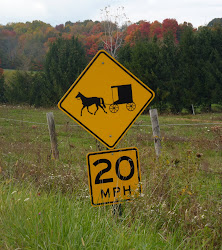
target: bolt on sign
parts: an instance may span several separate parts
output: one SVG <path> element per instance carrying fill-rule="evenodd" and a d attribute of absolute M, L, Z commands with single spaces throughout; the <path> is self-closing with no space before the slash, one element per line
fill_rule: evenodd
<path fill-rule="evenodd" d="M 89 186 L 92 206 L 97 206 L 117 203 L 131 200 L 136 197 L 141 193 L 141 178 L 139 160 L 139 156 L 137 148 L 126 148 L 124 149 L 120 149 L 90 153 L 87 156 Z"/>
<path fill-rule="evenodd" d="M 155 96 L 154 92 L 106 52 L 101 49 L 95 56 L 89 64 L 59 102 L 58 107 L 69 116 L 94 136 L 106 146 L 111 149 L 115 147 L 123 136 Z"/>

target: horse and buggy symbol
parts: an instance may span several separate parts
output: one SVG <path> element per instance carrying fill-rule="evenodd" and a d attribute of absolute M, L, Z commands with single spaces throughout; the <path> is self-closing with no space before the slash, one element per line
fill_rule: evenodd
<path fill-rule="evenodd" d="M 135 110 L 136 106 L 136 105 L 133 101 L 132 93 L 132 89 L 131 84 L 127 84 L 129 85 L 125 85 L 111 86 L 112 92 L 113 103 L 109 106 L 109 110 L 113 113 L 114 113 L 118 112 L 120 103 L 121 104 L 126 104 L 126 108 L 128 111 L 132 111 Z M 114 101 L 113 93 L 113 89 L 114 89 L 117 88 L 118 94 L 118 98 L 120 98 L 116 101 Z"/>
<path fill-rule="evenodd" d="M 133 101 L 132 91 L 132 87 L 131 84 L 127 84 L 129 85 L 123 85 L 111 86 L 113 103 L 111 104 L 107 104 L 111 113 L 117 113 L 119 109 L 119 105 L 125 104 L 128 111 L 134 111 L 136 107 L 136 105 Z M 83 107 L 82 106 L 81 113 L 81 117 L 82 115 L 83 109 L 86 107 L 89 113 L 93 115 L 93 113 L 89 111 L 89 106 L 96 105 L 96 111 L 94 112 L 94 116 L 100 107 L 105 113 L 107 113 L 105 109 L 106 107 L 105 103 L 103 98 L 99 97 L 86 97 L 82 94 L 79 92 L 77 96 L 75 97 L 81 99 Z M 117 88 L 118 100 L 114 101 L 114 89 L 116 90 Z"/>

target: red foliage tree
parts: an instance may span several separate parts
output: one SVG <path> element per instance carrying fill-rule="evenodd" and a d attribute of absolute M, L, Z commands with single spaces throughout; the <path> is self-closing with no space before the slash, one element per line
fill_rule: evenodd
<path fill-rule="evenodd" d="M 142 21 L 141 21 L 138 28 L 140 33 L 141 38 L 144 39 L 149 37 L 150 33 L 150 26 L 151 26 L 150 22 Z"/>
<path fill-rule="evenodd" d="M 150 23 L 145 21 L 140 21 L 139 24 L 133 24 L 129 26 L 128 27 L 126 31 L 126 35 L 125 40 L 126 43 L 130 43 L 130 45 L 134 45 L 136 41 L 137 41 L 149 38 L 150 36 Z"/>
<path fill-rule="evenodd" d="M 102 37 L 102 33 L 97 33 L 99 34 L 93 34 L 85 38 L 85 43 L 86 53 L 89 58 L 92 58 L 97 52 L 99 48 L 100 43 L 102 42 L 101 37 Z"/>
<path fill-rule="evenodd" d="M 90 34 L 97 34 L 102 32 L 102 27 L 101 23 L 96 23 L 98 24 L 95 24 L 92 28 L 90 32 Z"/>
<path fill-rule="evenodd" d="M 134 42 L 135 33 L 136 33 L 138 29 L 138 25 L 136 24 L 132 24 L 128 26 L 126 31 L 125 42 L 127 43 L 131 43 L 129 44 L 133 45 L 135 41 Z"/>
<path fill-rule="evenodd" d="M 156 21 L 155 20 L 152 24 L 151 22 L 150 29 L 150 33 L 151 37 L 157 36 L 155 37 L 159 38 L 162 38 L 162 24 L 160 22 Z"/>
<path fill-rule="evenodd" d="M 177 37 L 177 33 L 179 28 L 178 22 L 174 19 L 166 19 L 164 20 L 163 20 L 162 24 L 162 28 L 163 34 L 165 34 L 171 32 L 173 35 L 176 41 Z"/>

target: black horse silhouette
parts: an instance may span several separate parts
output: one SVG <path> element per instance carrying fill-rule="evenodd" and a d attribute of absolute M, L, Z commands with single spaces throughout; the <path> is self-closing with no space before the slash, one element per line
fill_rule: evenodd
<path fill-rule="evenodd" d="M 83 107 L 82 107 L 81 111 L 81 115 L 82 117 L 82 112 L 85 107 L 87 107 L 88 112 L 91 114 L 93 114 L 89 110 L 89 106 L 93 105 L 94 104 L 95 104 L 97 108 L 95 112 L 94 112 L 94 116 L 98 110 L 99 107 L 101 107 L 105 113 L 107 113 L 104 108 L 106 108 L 103 98 L 95 97 L 85 97 L 82 93 L 81 95 L 80 91 L 76 97 L 77 99 L 80 98 L 82 102 Z"/>

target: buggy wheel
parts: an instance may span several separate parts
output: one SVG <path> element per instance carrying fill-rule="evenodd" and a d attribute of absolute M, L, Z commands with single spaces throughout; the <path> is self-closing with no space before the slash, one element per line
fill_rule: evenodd
<path fill-rule="evenodd" d="M 109 107 L 109 109 L 111 113 L 115 113 L 119 110 L 119 106 L 116 104 L 111 104 Z"/>
<path fill-rule="evenodd" d="M 135 110 L 136 106 L 136 105 L 133 101 L 132 103 L 128 103 L 127 102 L 126 107 L 128 111 L 132 111 Z"/>

